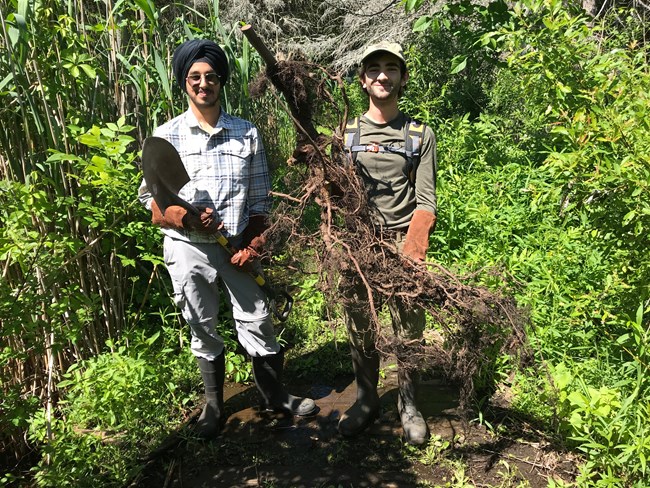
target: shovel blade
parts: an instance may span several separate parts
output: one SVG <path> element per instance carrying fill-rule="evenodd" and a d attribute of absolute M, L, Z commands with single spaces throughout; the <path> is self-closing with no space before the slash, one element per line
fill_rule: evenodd
<path fill-rule="evenodd" d="M 183 186 L 191 180 L 175 147 L 165 139 L 158 137 L 149 137 L 144 140 L 142 154 L 142 163 L 145 182 L 163 215 L 168 207 L 174 205 L 182 206 L 191 212 L 198 214 L 198 210 L 192 205 L 178 197 L 178 193 Z"/>

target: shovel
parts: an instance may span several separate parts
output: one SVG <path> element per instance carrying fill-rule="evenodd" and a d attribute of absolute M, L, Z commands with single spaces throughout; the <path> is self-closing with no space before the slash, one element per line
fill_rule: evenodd
<path fill-rule="evenodd" d="M 200 215 L 200 211 L 196 207 L 179 197 L 178 193 L 183 186 L 191 180 L 175 147 L 165 139 L 157 137 L 149 137 L 144 140 L 142 154 L 142 159 L 144 178 L 151 193 L 162 213 L 170 206 L 177 205 L 196 215 Z M 272 289 L 262 275 L 255 271 L 248 272 L 267 295 L 272 303 L 272 310 L 275 317 L 282 322 L 286 321 L 293 306 L 293 299 L 285 290 L 277 291 Z M 216 241 L 232 256 L 237 250 L 232 247 L 227 239 L 222 233 L 217 231 L 214 235 Z M 285 301 L 284 307 L 280 310 L 277 302 L 280 295 Z"/>

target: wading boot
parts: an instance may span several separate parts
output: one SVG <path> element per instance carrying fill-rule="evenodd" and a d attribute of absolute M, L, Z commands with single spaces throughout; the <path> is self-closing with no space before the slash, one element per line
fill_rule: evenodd
<path fill-rule="evenodd" d="M 400 416 L 403 429 L 403 435 L 408 444 L 418 446 L 428 442 L 429 433 L 428 426 L 422 415 L 417 409 L 415 402 L 415 398 L 417 382 L 417 374 L 413 372 L 408 371 L 403 368 L 398 368 L 398 383 L 399 387 L 398 400 L 398 409 Z"/>
<path fill-rule="evenodd" d="M 379 376 L 379 366 L 380 360 L 378 351 L 361 351 L 351 346 L 351 354 L 357 389 L 357 400 L 342 416 L 338 425 L 339 432 L 345 436 L 354 436 L 360 433 L 379 417 L 380 403 L 377 388 Z"/>
<path fill-rule="evenodd" d="M 220 432 L 224 422 L 223 395 L 223 391 L 225 372 L 225 359 L 223 351 L 218 357 L 211 361 L 203 358 L 197 358 L 197 362 L 199 366 L 205 389 L 205 406 L 196 424 L 194 429 L 197 436 L 204 439 L 210 439 L 216 437 Z"/>
<path fill-rule="evenodd" d="M 253 357 L 252 362 L 254 378 L 257 387 L 264 401 L 264 407 L 268 410 L 287 413 L 298 416 L 308 416 L 317 412 L 318 408 L 312 399 L 293 396 L 286 392 L 281 382 L 282 375 L 284 364 L 284 353 L 282 348 L 279 353 L 273 355 L 262 357 Z"/>

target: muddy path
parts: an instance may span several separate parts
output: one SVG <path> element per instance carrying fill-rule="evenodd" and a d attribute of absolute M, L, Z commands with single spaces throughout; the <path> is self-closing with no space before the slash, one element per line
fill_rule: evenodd
<path fill-rule="evenodd" d="M 287 378 L 292 393 L 312 396 L 321 410 L 311 418 L 286 418 L 261 412 L 257 409 L 258 399 L 254 386 L 227 385 L 225 393 L 228 421 L 220 437 L 208 443 L 191 438 L 191 425 L 174 436 L 167 449 L 153 457 L 131 486 L 146 488 L 272 487 L 321 488 L 472 486 L 524 487 L 541 488 L 547 486 L 549 478 L 571 482 L 576 474 L 575 456 L 553 447 L 549 440 L 505 408 L 497 408 L 489 421 L 492 428 L 464 419 L 459 410 L 457 394 L 453 388 L 434 378 L 423 381 L 419 393 L 419 404 L 432 433 L 432 440 L 427 447 L 418 449 L 405 446 L 401 439 L 401 427 L 396 405 L 397 383 L 395 369 L 387 362 L 381 369 L 387 373 L 380 386 L 382 413 L 380 419 L 358 438 L 345 439 L 336 432 L 339 416 L 354 402 L 356 391 L 352 376 L 341 376 L 330 382 L 317 382 L 311 385 L 297 385 Z"/>

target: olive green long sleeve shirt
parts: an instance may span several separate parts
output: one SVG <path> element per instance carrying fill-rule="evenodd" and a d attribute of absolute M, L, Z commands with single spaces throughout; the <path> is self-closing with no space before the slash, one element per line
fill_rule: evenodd
<path fill-rule="evenodd" d="M 415 185 L 410 181 L 408 161 L 403 154 L 388 152 L 357 152 L 357 164 L 368 194 L 368 198 L 379 225 L 388 230 L 407 228 L 415 210 L 420 208 L 436 215 L 437 209 L 436 182 L 437 163 L 435 134 L 427 125 L 422 136 L 420 150 L 421 156 L 415 176 Z M 385 124 L 377 124 L 364 116 L 360 117 L 360 134 L 359 145 L 365 145 L 376 143 L 385 147 L 405 148 L 405 127 L 410 119 L 401 112 L 396 118 Z"/>

